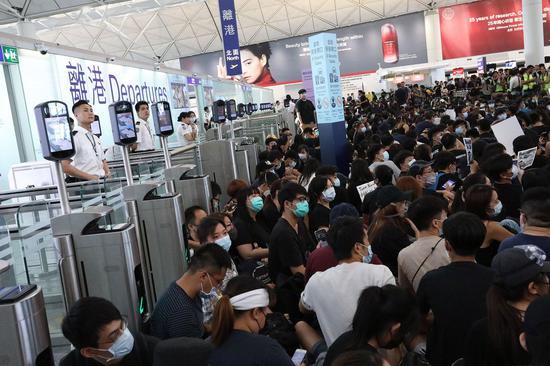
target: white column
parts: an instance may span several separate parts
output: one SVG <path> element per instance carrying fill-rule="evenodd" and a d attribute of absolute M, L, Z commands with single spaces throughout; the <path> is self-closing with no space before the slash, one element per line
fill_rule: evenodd
<path fill-rule="evenodd" d="M 523 22 L 524 42 L 524 46 L 526 65 L 536 65 L 544 62 L 544 46 L 543 25 L 542 4 L 542 0 L 522 0 Z"/>

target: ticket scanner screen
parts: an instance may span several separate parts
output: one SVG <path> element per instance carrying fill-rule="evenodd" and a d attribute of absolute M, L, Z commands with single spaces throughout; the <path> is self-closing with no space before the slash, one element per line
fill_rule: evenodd
<path fill-rule="evenodd" d="M 231 121 L 235 120 L 237 117 L 237 108 L 235 100 L 231 99 L 226 102 L 226 106 L 227 118 L 228 119 Z"/>
<path fill-rule="evenodd" d="M 246 106 L 246 113 L 247 115 L 251 115 L 254 111 L 254 108 L 252 103 L 248 103 Z"/>
<path fill-rule="evenodd" d="M 60 160 L 67 159 L 75 154 L 74 143 L 69 122 L 68 109 L 65 103 L 58 101 L 51 101 L 37 105 L 34 109 L 43 157 L 48 160 Z"/>
<path fill-rule="evenodd" d="M 92 133 L 98 137 L 98 138 L 101 137 L 102 133 L 101 128 L 99 116 L 95 115 L 94 120 L 94 121 L 91 125 Z"/>
<path fill-rule="evenodd" d="M 136 128 L 132 108 L 132 104 L 126 101 L 120 101 L 109 106 L 114 143 L 118 145 L 126 145 L 134 143 L 137 141 Z"/>
<path fill-rule="evenodd" d="M 154 104 L 152 109 L 155 132 L 156 136 L 167 136 L 172 135 L 174 131 L 172 118 L 169 103 L 165 101 L 162 101 Z"/>
<path fill-rule="evenodd" d="M 243 103 L 239 103 L 237 106 L 237 116 L 240 118 L 244 117 L 244 116 L 246 113 L 246 107 Z"/>
<path fill-rule="evenodd" d="M 223 100 L 219 100 L 214 103 L 213 108 L 213 121 L 217 123 L 224 123 L 226 120 L 226 104 Z"/>

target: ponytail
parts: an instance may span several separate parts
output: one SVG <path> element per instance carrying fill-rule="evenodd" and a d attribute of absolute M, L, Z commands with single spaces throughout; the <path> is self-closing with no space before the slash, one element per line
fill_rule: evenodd
<path fill-rule="evenodd" d="M 215 346 L 219 346 L 224 343 L 231 333 L 232 332 L 235 320 L 235 314 L 232 306 L 230 302 L 230 298 L 226 295 L 225 295 L 220 298 L 216 304 L 214 311 L 213 317 L 212 332 L 212 342 Z"/>

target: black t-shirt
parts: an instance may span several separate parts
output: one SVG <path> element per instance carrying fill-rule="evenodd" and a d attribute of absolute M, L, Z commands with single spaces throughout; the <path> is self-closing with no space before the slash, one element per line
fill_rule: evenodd
<path fill-rule="evenodd" d="M 240 257 L 236 247 L 246 244 L 257 244 L 258 247 L 267 248 L 269 241 L 269 234 L 260 223 L 254 221 L 251 217 L 242 215 L 243 216 L 237 216 L 233 222 L 233 224 L 237 230 L 237 238 L 232 243 L 231 250 L 231 254 Z"/>
<path fill-rule="evenodd" d="M 144 335 L 140 333 L 132 333 L 134 340 L 134 346 L 131 352 L 126 356 L 123 359 L 119 366 L 152 366 L 153 362 L 154 350 L 159 340 L 156 338 Z M 80 352 L 81 351 L 74 349 L 60 361 L 59 366 L 101 366 L 103 365 L 92 359 L 83 357 Z"/>
<path fill-rule="evenodd" d="M 513 356 L 511 358 L 504 356 L 497 351 L 491 349 L 489 342 L 488 321 L 486 317 L 474 323 L 467 337 L 465 354 L 464 358 L 465 366 L 506 366 L 531 365 L 531 359 L 528 353 L 524 350 L 519 342 L 519 337 L 520 331 L 518 331 L 513 344 L 509 344 Z"/>
<path fill-rule="evenodd" d="M 312 211 L 309 215 L 309 223 L 311 235 L 315 235 L 313 233 L 321 227 L 329 227 L 329 221 L 330 209 L 323 206 L 319 204 L 316 204 Z"/>
<path fill-rule="evenodd" d="M 285 218 L 281 217 L 273 229 L 270 238 L 269 257 L 269 273 L 272 280 L 277 284 L 282 282 L 292 275 L 289 267 L 298 267 L 306 264 L 306 244 L 300 238 L 298 234 Z"/>
<path fill-rule="evenodd" d="M 243 366 L 255 366 L 259 365 L 272 366 L 293 366 L 291 359 L 279 343 L 273 339 L 263 335 L 252 334 L 244 331 L 237 330 L 233 330 L 228 339 L 218 347 L 213 350 L 207 363 L 211 366 L 232 366 L 236 365 Z"/>
<path fill-rule="evenodd" d="M 375 237 L 369 238 L 374 253 L 378 255 L 383 264 L 387 266 L 397 278 L 397 258 L 400 251 L 411 244 L 414 239 L 414 232 L 409 224 L 405 224 L 403 229 L 392 224 L 387 224 L 379 230 Z"/>
<path fill-rule="evenodd" d="M 377 350 L 373 347 L 367 344 L 367 345 L 360 348 L 354 347 L 353 342 L 353 338 L 352 331 L 348 331 L 339 336 L 331 345 L 328 350 L 325 358 L 324 365 L 326 366 L 330 366 L 333 361 L 343 353 L 350 351 L 363 350 L 372 352 L 377 354 Z"/>
<path fill-rule="evenodd" d="M 278 209 L 273 202 L 269 202 L 269 199 L 264 206 L 262 210 L 262 215 L 265 227 L 268 232 L 271 233 L 278 220 L 281 216 L 281 214 Z"/>
<path fill-rule="evenodd" d="M 502 215 L 504 218 L 509 217 L 519 220 L 520 213 L 521 199 L 523 189 L 520 184 L 503 184 L 494 182 L 494 187 L 503 206 Z"/>
<path fill-rule="evenodd" d="M 304 101 L 300 99 L 301 100 L 298 100 L 295 106 L 297 112 L 299 112 L 303 123 L 307 123 L 306 124 L 315 122 L 315 118 L 314 114 L 315 108 L 314 104 L 309 100 Z"/>
<path fill-rule="evenodd" d="M 427 339 L 427 357 L 432 365 L 448 366 L 458 359 L 464 356 L 465 348 L 465 339 L 469 329 L 474 322 L 486 316 L 486 304 L 485 300 L 487 292 L 493 281 L 494 273 L 491 269 L 472 262 L 454 262 L 448 265 L 429 272 L 422 279 L 417 290 L 417 299 L 421 312 L 427 314 L 431 309 L 435 318 Z"/>
<path fill-rule="evenodd" d="M 396 102 L 400 105 L 402 105 L 406 103 L 408 96 L 408 89 L 404 87 L 401 87 L 396 90 L 394 95 L 395 97 Z"/>

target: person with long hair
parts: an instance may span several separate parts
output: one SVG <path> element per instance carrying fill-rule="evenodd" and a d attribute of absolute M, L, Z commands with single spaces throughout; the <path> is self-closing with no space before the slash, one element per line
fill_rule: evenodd
<path fill-rule="evenodd" d="M 325 360 L 325 365 L 332 366 L 338 363 L 332 362 L 345 352 L 363 350 L 376 354 L 379 349 L 392 349 L 400 346 L 406 336 L 416 331 L 420 319 L 414 296 L 409 292 L 394 285 L 386 285 L 382 287 L 369 287 L 363 290 L 357 302 L 357 308 L 352 323 L 352 330 L 342 334 L 329 348 Z"/>
<path fill-rule="evenodd" d="M 403 192 L 409 192 L 411 202 L 412 202 L 419 198 L 423 196 L 423 189 L 421 185 L 418 180 L 411 176 L 401 176 L 396 182 L 395 186 Z"/>
<path fill-rule="evenodd" d="M 372 222 L 368 230 L 368 236 L 372 244 L 374 253 L 376 253 L 384 265 L 388 266 L 394 275 L 397 276 L 397 258 L 400 251 L 409 245 L 415 240 L 416 232 L 414 225 L 405 215 L 410 196 L 391 185 L 381 188 L 377 198 L 377 210 L 374 214 Z"/>
<path fill-rule="evenodd" d="M 507 366 L 526 365 L 530 364 L 530 356 L 521 346 L 519 339 L 521 333 L 524 316 L 529 304 L 537 298 L 548 294 L 550 283 L 546 273 L 550 272 L 550 264 L 546 261 L 546 254 L 539 248 L 532 245 L 525 245 L 508 249 L 499 253 L 493 260 L 491 267 L 495 272 L 495 279 L 487 294 L 487 317 L 473 325 L 468 337 L 465 359 L 466 366 Z"/>
<path fill-rule="evenodd" d="M 514 235 L 493 219 L 501 213 L 502 205 L 499 200 L 499 196 L 494 188 L 485 184 L 479 184 L 470 187 L 466 193 L 464 210 L 473 213 L 482 219 L 487 229 L 485 239 L 477 254 L 476 259 L 479 263 L 489 267 L 493 258 L 496 254 L 501 241 Z"/>
<path fill-rule="evenodd" d="M 363 159 L 355 159 L 351 165 L 351 173 L 349 182 L 347 190 L 349 202 L 350 203 L 355 206 L 358 211 L 361 211 L 361 207 L 362 201 L 357 190 L 357 187 L 374 180 L 374 178 L 368 167 L 368 162 Z"/>
<path fill-rule="evenodd" d="M 301 185 L 308 191 L 309 185 L 315 176 L 315 173 L 320 166 L 320 162 L 314 158 L 310 157 L 304 162 L 302 174 L 297 182 Z"/>
<path fill-rule="evenodd" d="M 209 365 L 214 366 L 253 366 L 257 365 L 276 366 L 294 366 L 289 356 L 277 341 L 266 336 L 259 334 L 266 324 L 266 316 L 271 312 L 269 308 L 270 300 L 270 295 L 264 284 L 257 280 L 247 276 L 237 276 L 229 282 L 222 297 L 218 300 L 214 312 L 211 341 L 215 347 L 209 358 Z"/>
<path fill-rule="evenodd" d="M 471 187 L 475 185 L 482 184 L 489 186 L 491 186 L 491 182 L 485 174 L 479 172 L 477 173 L 471 174 L 466 177 L 463 182 L 462 185 L 456 193 L 451 208 L 451 212 L 454 213 L 465 210 L 465 192 Z"/>
<path fill-rule="evenodd" d="M 315 231 L 321 228 L 326 228 L 327 230 L 329 226 L 330 204 L 336 196 L 336 192 L 332 182 L 328 176 L 321 175 L 316 177 L 310 182 L 308 194 L 310 200 L 309 205 L 312 209 L 309 215 L 309 225 L 310 231 L 313 237 Z"/>
<path fill-rule="evenodd" d="M 269 189 L 270 194 L 264 199 L 264 206 L 262 212 L 263 221 L 266 228 L 268 232 L 271 232 L 276 223 L 281 216 L 280 205 L 278 201 L 278 193 L 282 186 L 283 182 L 287 182 L 286 178 L 276 180 L 272 183 Z"/>

